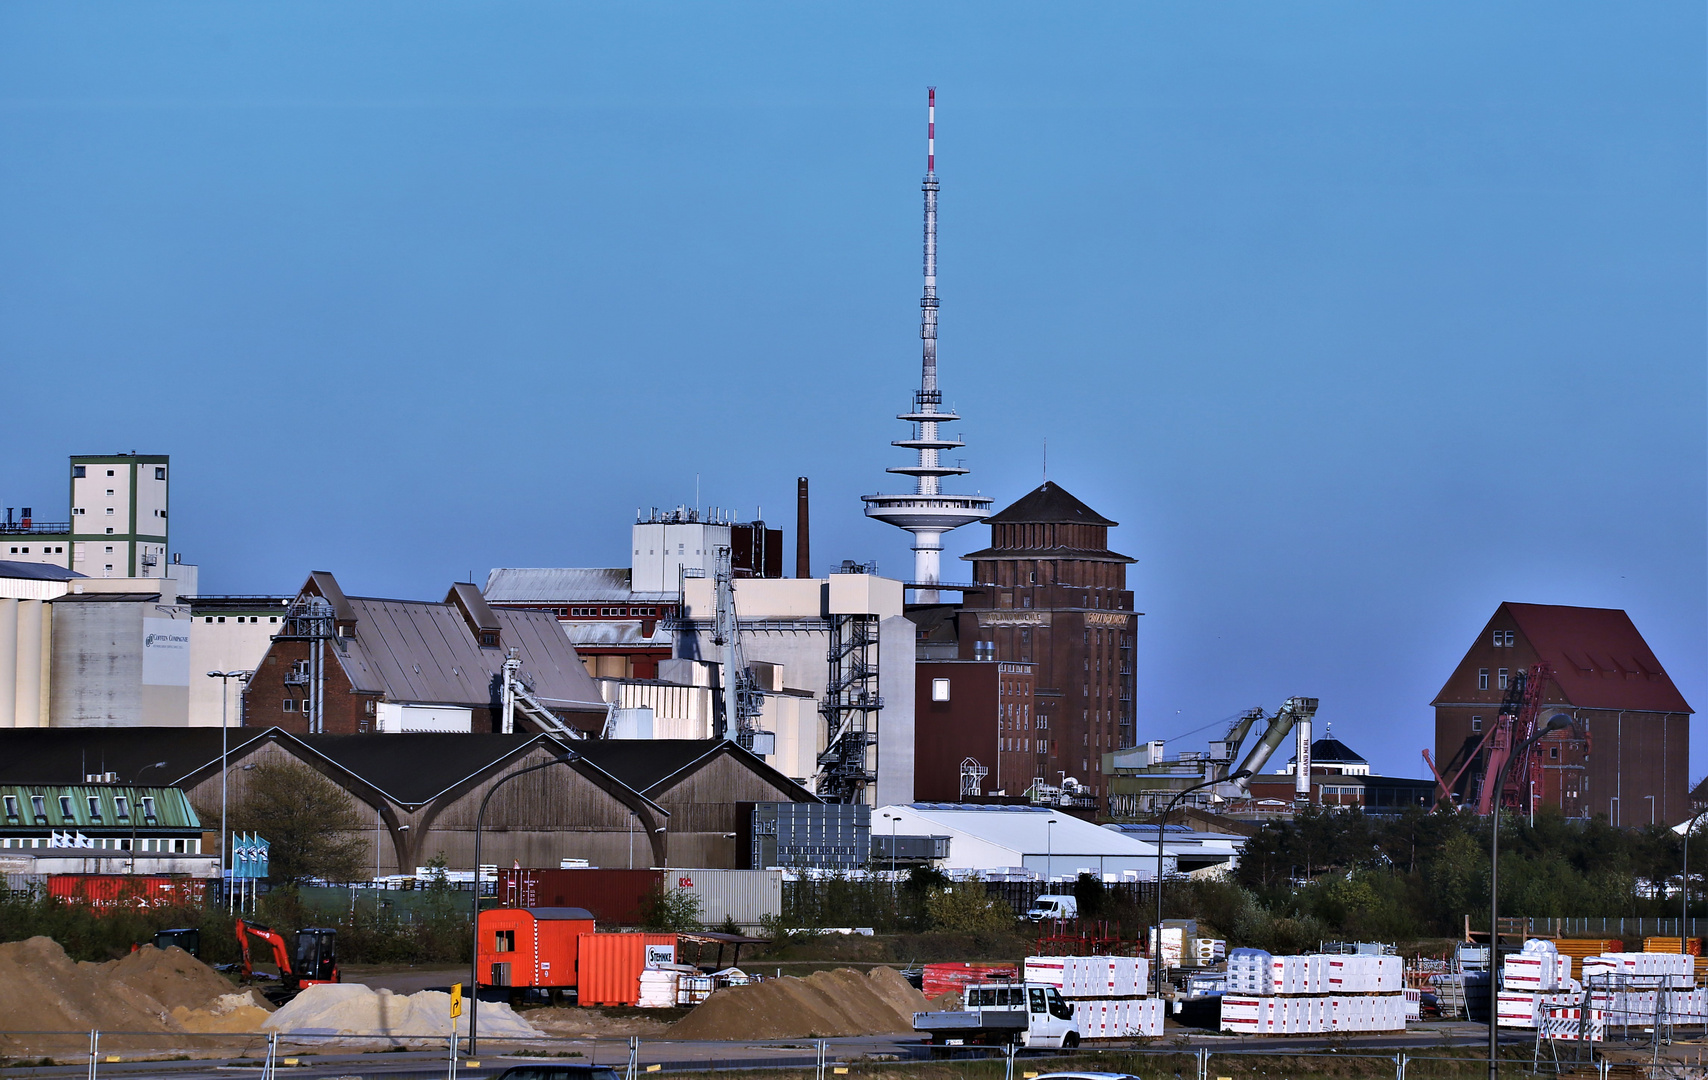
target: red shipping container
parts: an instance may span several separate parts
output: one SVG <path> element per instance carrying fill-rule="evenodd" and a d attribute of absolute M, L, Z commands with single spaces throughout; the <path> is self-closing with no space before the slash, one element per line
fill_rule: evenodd
<path fill-rule="evenodd" d="M 602 934 L 582 934 L 579 939 L 577 1001 L 580 1006 L 634 1005 L 638 1002 L 640 973 L 649 965 L 676 962 L 678 938 L 673 934 L 621 933 Z"/>
<path fill-rule="evenodd" d="M 981 963 L 933 963 L 924 965 L 921 990 L 927 998 L 934 998 L 951 991 L 962 991 L 967 985 L 993 979 L 1017 979 L 1019 975 L 1018 969 L 1013 965 Z"/>
<path fill-rule="evenodd" d="M 482 985 L 564 989 L 577 986 L 578 937 L 594 933 L 595 923 L 590 913 L 580 908 L 496 908 L 480 912 L 477 939 L 479 953 L 476 967 Z"/>
<path fill-rule="evenodd" d="M 49 876 L 49 894 L 64 901 L 88 906 L 98 911 L 174 907 L 199 907 L 205 903 L 207 879 L 163 875 L 65 874 Z"/>
<path fill-rule="evenodd" d="M 591 868 L 583 869 L 524 869 L 500 870 L 497 895 L 503 906 L 517 908 L 544 907 L 579 907 L 589 910 L 598 922 L 607 926 L 634 926 L 642 922 L 642 908 L 647 895 L 662 887 L 663 871 Z"/>

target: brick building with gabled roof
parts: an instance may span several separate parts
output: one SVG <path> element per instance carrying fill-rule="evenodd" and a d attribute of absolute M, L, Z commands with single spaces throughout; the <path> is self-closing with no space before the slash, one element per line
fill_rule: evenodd
<path fill-rule="evenodd" d="M 352 734 L 383 731 L 427 731 L 498 732 L 501 726 L 503 664 L 513 649 L 522 666 L 520 672 L 534 694 L 567 724 L 598 734 L 607 714 L 597 687 L 574 648 L 549 612 L 490 607 L 474 585 L 456 582 L 440 603 L 346 596 L 331 572 L 311 572 L 297 598 L 319 597 L 330 606 L 333 638 L 314 641 L 277 636 L 244 691 L 243 725 L 253 727 L 277 727 L 300 734 Z M 311 731 L 311 650 L 321 650 L 325 684 L 320 731 Z M 531 726 L 519 710 L 516 723 Z"/>
<path fill-rule="evenodd" d="M 1487 734 L 1496 721 L 1515 675 L 1544 660 L 1553 670 L 1543 700 L 1544 716 L 1566 711 L 1587 731 L 1587 741 L 1574 730 L 1543 741 L 1543 781 L 1537 803 L 1558 808 L 1568 817 L 1606 816 L 1614 825 L 1673 824 L 1689 816 L 1689 718 L 1693 712 L 1624 610 L 1503 602 L 1435 698 L 1437 767 L 1461 805 L 1472 801 Z"/>

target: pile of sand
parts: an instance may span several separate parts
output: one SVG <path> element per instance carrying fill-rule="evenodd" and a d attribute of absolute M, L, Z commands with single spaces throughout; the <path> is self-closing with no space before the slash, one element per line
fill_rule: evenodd
<path fill-rule="evenodd" d="M 197 1009 L 234 990 L 231 981 L 180 948 L 171 946 L 164 950 L 146 944 L 119 960 L 96 965 L 79 965 L 93 970 L 97 977 L 115 981 L 131 992 L 145 995 L 169 1010 L 180 1008 Z"/>
<path fill-rule="evenodd" d="M 879 966 L 865 975 L 848 968 L 816 973 L 805 978 L 787 977 L 718 990 L 668 1031 L 672 1039 L 697 1040 L 739 1040 L 852 1036 L 912 1032 L 912 1013 L 928 1009 L 926 998 L 893 969 Z"/>
<path fill-rule="evenodd" d="M 182 1006 L 175 1007 L 171 1013 L 172 1019 L 185 1031 L 200 1033 L 255 1033 L 261 1031 L 272 1010 L 271 1004 L 257 991 L 251 990 L 240 993 L 223 994 L 200 1008 L 192 1009 Z"/>
<path fill-rule="evenodd" d="M 311 985 L 265 1020 L 264 1028 L 290 1034 L 351 1036 L 393 1039 L 445 1039 L 450 1031 L 450 994 L 438 991 L 422 991 L 408 996 L 351 983 Z M 506 1003 L 481 1002 L 479 1006 L 479 1036 L 492 1039 L 541 1037 L 542 1032 L 520 1018 Z M 467 1035 L 470 1009 L 466 1000 L 462 1016 L 456 1021 L 458 1033 Z"/>
<path fill-rule="evenodd" d="M 173 1015 L 176 1009 L 194 1011 L 233 991 L 232 983 L 176 946 L 163 951 L 147 945 L 121 960 L 101 964 L 72 962 L 59 944 L 44 936 L 0 945 L 0 1025 L 12 1032 L 85 1032 L 97 1028 L 109 1032 L 173 1034 L 187 1030 Z M 28 1051 L 45 1054 L 87 1052 L 87 1035 L 0 1035 L 0 1048 L 12 1054 Z M 171 1046 L 170 1041 L 141 1035 L 102 1035 L 102 1048 L 158 1050 Z"/>

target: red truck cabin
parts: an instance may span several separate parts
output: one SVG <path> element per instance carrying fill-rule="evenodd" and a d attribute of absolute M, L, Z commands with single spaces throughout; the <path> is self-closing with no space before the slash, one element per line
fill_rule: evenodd
<path fill-rule="evenodd" d="M 577 953 L 579 936 L 595 932 L 594 918 L 586 909 L 574 907 L 546 907 L 542 908 L 498 908 L 479 912 L 478 971 L 483 986 L 510 986 L 522 988 L 568 989 L 577 987 Z"/>

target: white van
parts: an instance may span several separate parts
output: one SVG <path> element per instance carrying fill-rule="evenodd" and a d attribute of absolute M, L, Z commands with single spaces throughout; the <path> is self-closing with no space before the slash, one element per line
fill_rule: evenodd
<path fill-rule="evenodd" d="M 1076 898 L 1072 895 L 1064 894 L 1043 894 L 1036 898 L 1032 906 L 1025 914 L 1025 918 L 1032 921 L 1075 919 L 1079 917 Z"/>

